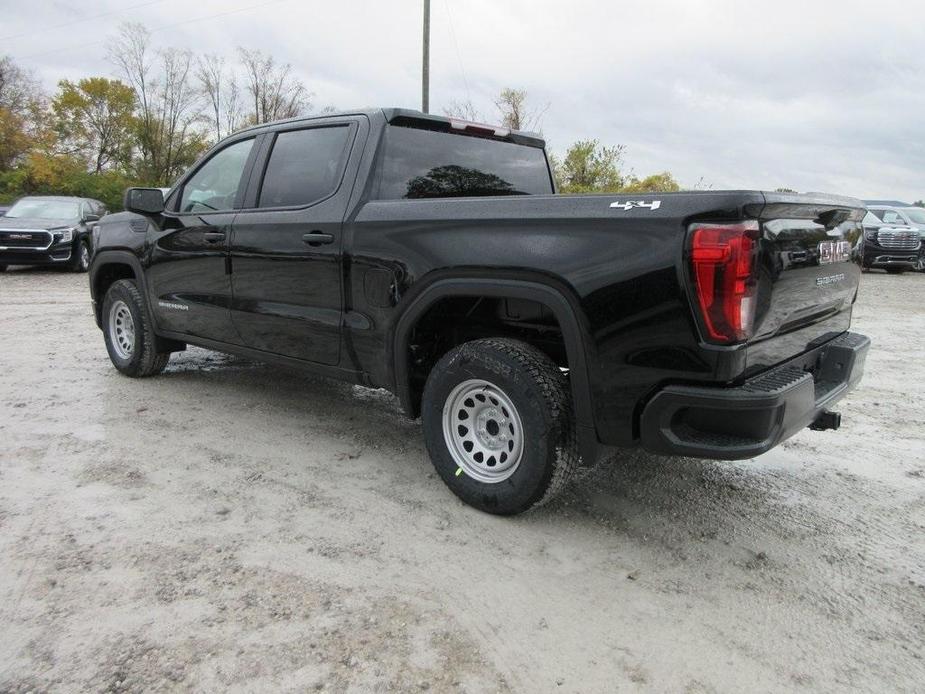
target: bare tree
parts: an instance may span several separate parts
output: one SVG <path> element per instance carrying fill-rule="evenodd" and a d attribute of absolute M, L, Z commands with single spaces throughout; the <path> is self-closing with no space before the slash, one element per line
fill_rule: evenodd
<path fill-rule="evenodd" d="M 241 103 L 238 82 L 233 72 L 226 70 L 225 59 L 219 56 L 206 54 L 198 59 L 196 73 L 202 93 L 211 108 L 211 125 L 215 134 L 215 139 L 219 140 L 237 130 L 241 125 Z"/>
<path fill-rule="evenodd" d="M 509 88 L 503 88 L 494 102 L 497 112 L 497 116 L 484 116 L 471 100 L 459 101 L 452 101 L 443 109 L 444 115 L 469 121 L 486 122 L 499 122 L 505 127 L 516 130 L 540 130 L 542 117 L 548 109 L 549 105 L 540 108 L 529 105 L 527 91 Z"/>
<path fill-rule="evenodd" d="M 494 103 L 498 110 L 501 117 L 501 121 L 504 126 L 516 130 L 540 130 L 542 117 L 549 108 L 549 104 L 543 107 L 534 107 L 529 105 L 526 91 L 509 88 L 504 88 Z"/>
<path fill-rule="evenodd" d="M 246 89 L 252 101 L 252 110 L 247 119 L 254 124 L 298 116 L 310 110 L 311 95 L 302 82 L 293 75 L 290 64 L 277 65 L 274 59 L 258 50 L 249 50 L 239 46 L 238 52 L 245 71 L 245 79 Z"/>
<path fill-rule="evenodd" d="M 134 89 L 138 102 L 141 122 L 139 136 L 143 141 L 146 133 L 152 132 L 152 120 L 154 111 L 152 105 L 153 94 L 152 75 L 152 57 L 150 47 L 150 33 L 140 23 L 123 23 L 120 27 L 120 33 L 108 44 L 107 57 L 124 75 L 129 85 Z M 146 149 L 146 143 L 142 142 L 143 157 Z"/>
<path fill-rule="evenodd" d="M 35 101 L 39 100 L 43 97 L 37 80 L 33 74 L 17 65 L 10 56 L 3 56 L 0 60 L 0 107 L 8 109 L 13 113 L 26 114 Z"/>
<path fill-rule="evenodd" d="M 171 183 L 200 153 L 205 143 L 194 125 L 201 114 L 199 93 L 192 82 L 192 69 L 193 57 L 191 51 L 168 48 L 153 52 L 150 47 L 150 33 L 143 25 L 130 23 L 121 25 L 119 36 L 110 43 L 108 54 L 110 61 L 119 68 L 135 91 L 138 104 L 138 147 L 141 160 L 138 172 L 145 179 L 166 185 Z"/>
<path fill-rule="evenodd" d="M 477 109 L 471 100 L 459 101 L 450 101 L 448 106 L 443 109 L 444 115 L 469 121 L 484 121 L 485 119 Z"/>
<path fill-rule="evenodd" d="M 167 184 L 171 183 L 195 158 L 201 145 L 201 139 L 192 127 L 199 116 L 199 97 L 191 81 L 191 74 L 193 57 L 191 51 L 169 48 L 160 52 L 163 80 L 159 94 L 161 105 L 160 117 L 161 125 L 159 134 L 162 154 L 161 169 L 163 173 L 162 181 Z"/>

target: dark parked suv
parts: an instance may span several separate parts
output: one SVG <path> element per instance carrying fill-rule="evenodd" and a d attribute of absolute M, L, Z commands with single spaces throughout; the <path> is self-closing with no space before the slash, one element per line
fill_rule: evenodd
<path fill-rule="evenodd" d="M 106 208 L 100 201 L 86 198 L 57 196 L 32 196 L 19 199 L 0 219 L 0 271 L 5 270 L 8 265 L 45 265 L 69 267 L 80 273 L 88 269 L 93 250 L 92 241 L 92 230 L 101 217 L 106 214 Z"/>
<path fill-rule="evenodd" d="M 886 225 L 898 226 L 917 230 L 922 244 L 920 248 L 915 268 L 919 270 L 925 270 L 925 208 L 914 206 L 871 204 L 867 209 Z"/>
<path fill-rule="evenodd" d="M 918 267 L 922 251 L 922 243 L 918 229 L 894 218 L 890 218 L 889 222 L 884 221 L 873 212 L 868 211 L 863 220 L 864 234 L 862 260 L 863 269 L 881 268 L 892 274 L 899 274 Z"/>

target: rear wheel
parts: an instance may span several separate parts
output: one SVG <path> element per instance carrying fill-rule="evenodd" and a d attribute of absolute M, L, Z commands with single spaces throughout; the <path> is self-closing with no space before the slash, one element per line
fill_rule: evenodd
<path fill-rule="evenodd" d="M 145 377 L 155 375 L 163 371 L 170 357 L 170 352 L 157 352 L 155 348 L 156 341 L 141 294 L 133 280 L 118 280 L 107 290 L 103 303 L 102 312 L 104 340 L 112 363 L 120 372 L 131 377 Z"/>
<path fill-rule="evenodd" d="M 486 512 L 502 515 L 516 514 L 547 501 L 562 489 L 578 464 L 577 444 L 568 381 L 554 362 L 540 350 L 518 340 L 491 338 L 466 343 L 448 352 L 432 369 L 423 396 L 424 431 L 429 454 L 437 472 L 454 493 L 466 503 Z"/>

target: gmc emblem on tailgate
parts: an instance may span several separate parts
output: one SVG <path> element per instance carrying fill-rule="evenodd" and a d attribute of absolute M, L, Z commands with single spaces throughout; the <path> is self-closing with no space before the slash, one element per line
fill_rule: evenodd
<path fill-rule="evenodd" d="M 819 261 L 820 265 L 829 264 L 837 262 L 844 262 L 850 260 L 851 246 L 850 242 L 844 241 L 824 241 L 819 244 Z"/>

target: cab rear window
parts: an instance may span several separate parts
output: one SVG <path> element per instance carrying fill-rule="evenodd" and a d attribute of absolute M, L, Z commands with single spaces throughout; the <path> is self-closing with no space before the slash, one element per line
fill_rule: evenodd
<path fill-rule="evenodd" d="M 410 199 L 549 194 L 553 192 L 546 155 L 541 148 L 473 136 L 391 125 L 386 129 L 384 154 L 380 161 L 377 190 L 374 196 L 379 199 Z"/>

